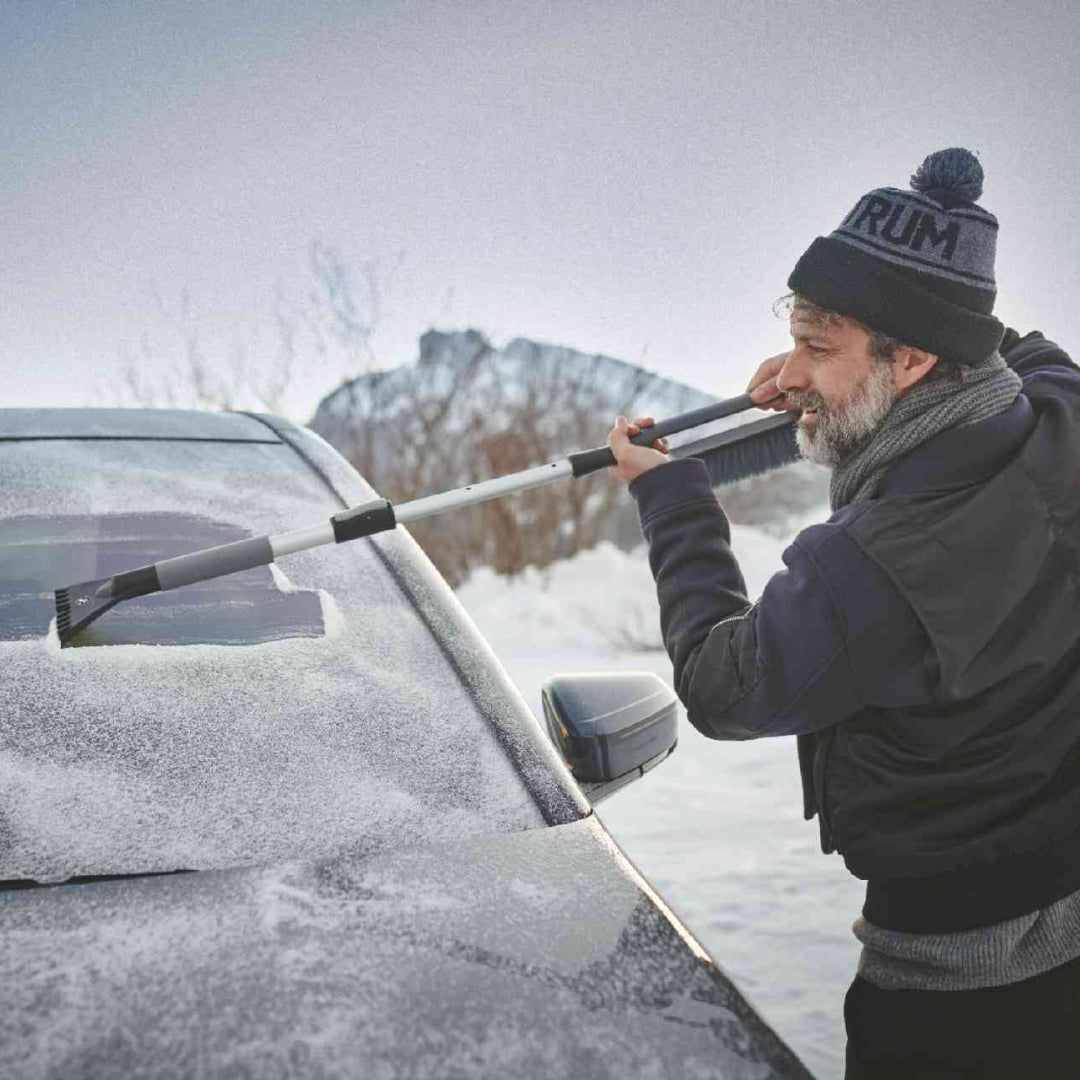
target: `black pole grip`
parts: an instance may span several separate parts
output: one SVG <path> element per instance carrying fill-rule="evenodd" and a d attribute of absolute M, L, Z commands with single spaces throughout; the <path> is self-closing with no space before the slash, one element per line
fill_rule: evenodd
<path fill-rule="evenodd" d="M 649 446 L 659 438 L 741 412 L 756 406 L 749 393 L 721 401 L 669 418 L 643 430 L 630 440 L 633 444 Z M 577 478 L 616 464 L 614 453 L 606 446 L 578 452 L 568 455 L 574 477 Z"/>
<path fill-rule="evenodd" d="M 396 518 L 392 504 L 387 499 L 376 499 L 332 516 L 331 521 L 336 542 L 340 543 L 395 528 Z"/>
<path fill-rule="evenodd" d="M 661 421 L 642 431 L 639 435 L 632 438 L 631 442 L 637 445 L 649 445 L 657 439 L 731 415 L 741 412 L 757 406 L 748 393 L 730 399 L 726 399 Z"/>
<path fill-rule="evenodd" d="M 118 600 L 127 600 L 161 591 L 162 586 L 158 576 L 156 565 L 152 564 L 114 575 L 109 582 L 108 595 Z"/>
<path fill-rule="evenodd" d="M 610 447 L 606 446 L 569 454 L 568 459 L 571 464 L 573 477 L 578 478 L 604 468 L 616 465 L 616 460 Z"/>

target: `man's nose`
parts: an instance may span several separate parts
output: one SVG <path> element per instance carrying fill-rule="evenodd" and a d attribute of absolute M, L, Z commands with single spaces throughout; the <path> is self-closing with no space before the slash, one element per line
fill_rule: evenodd
<path fill-rule="evenodd" d="M 797 349 L 792 349 L 776 377 L 776 384 L 779 391 L 785 393 L 791 390 L 800 390 L 809 388 L 808 367 Z"/>

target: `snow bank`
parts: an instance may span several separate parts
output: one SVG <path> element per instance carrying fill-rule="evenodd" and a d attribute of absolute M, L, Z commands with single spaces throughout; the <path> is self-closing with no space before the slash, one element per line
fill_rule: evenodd
<path fill-rule="evenodd" d="M 609 543 L 605 543 L 541 570 L 531 567 L 515 578 L 502 577 L 485 567 L 475 572 L 458 590 L 458 597 L 501 656 L 526 651 L 644 652 L 662 649 L 656 592 L 644 544 L 628 554 Z M 787 544 L 755 528 L 732 526 L 732 546 L 744 574 L 750 599 L 756 599 L 771 575 L 783 568 L 781 555 Z"/>

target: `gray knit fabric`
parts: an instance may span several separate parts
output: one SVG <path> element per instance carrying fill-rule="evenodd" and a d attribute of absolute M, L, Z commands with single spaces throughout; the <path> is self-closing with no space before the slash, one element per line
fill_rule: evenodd
<path fill-rule="evenodd" d="M 883 475 L 892 464 L 928 439 L 950 428 L 974 423 L 998 414 L 1014 402 L 1022 386 L 1022 378 L 1009 368 L 998 352 L 989 361 L 967 370 L 964 381 L 958 384 L 950 380 L 921 380 L 897 400 L 880 426 L 848 457 L 833 469 L 830 487 L 830 499 L 833 512 L 846 505 L 872 498 Z"/>
<path fill-rule="evenodd" d="M 1012 984 L 1035 976 L 1080 957 L 1080 892 L 1076 892 L 1044 909 L 989 927 L 947 934 L 911 934 L 881 929 L 860 916 L 852 927 L 863 947 L 857 971 L 861 976 L 882 989 L 906 989 L 940 991 L 960 991 Z"/>

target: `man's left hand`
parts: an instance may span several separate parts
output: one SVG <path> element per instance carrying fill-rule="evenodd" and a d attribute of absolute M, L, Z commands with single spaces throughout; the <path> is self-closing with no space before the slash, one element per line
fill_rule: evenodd
<path fill-rule="evenodd" d="M 630 439 L 656 423 L 652 417 L 638 418 L 630 422 L 620 415 L 606 440 L 615 455 L 617 464 L 608 470 L 617 479 L 630 482 L 642 473 L 672 460 L 667 456 L 668 440 L 661 438 L 652 443 L 652 448 L 631 443 Z"/>

